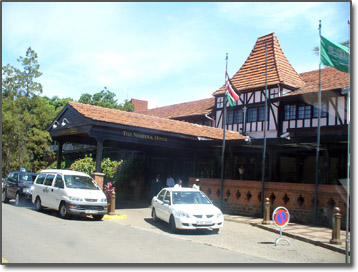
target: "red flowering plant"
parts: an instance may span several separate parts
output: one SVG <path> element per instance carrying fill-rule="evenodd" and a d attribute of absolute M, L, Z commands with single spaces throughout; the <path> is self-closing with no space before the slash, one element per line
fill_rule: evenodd
<path fill-rule="evenodd" d="M 104 192 L 107 198 L 107 201 L 110 201 L 111 199 L 112 192 L 115 192 L 115 188 L 111 182 L 109 182 L 105 185 L 104 190 Z"/>

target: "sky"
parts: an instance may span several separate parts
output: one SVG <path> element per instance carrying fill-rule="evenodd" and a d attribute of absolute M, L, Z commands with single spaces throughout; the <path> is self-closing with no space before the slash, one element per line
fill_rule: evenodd
<path fill-rule="evenodd" d="M 155 3 L 131 2 L 53 2 L 2 2 L 2 64 L 21 67 L 17 59 L 21 56 L 25 56 L 26 49 L 30 47 L 37 52 L 40 70 L 43 74 L 38 80 L 43 86 L 43 96 L 79 99 L 83 93 L 95 94 L 107 87 L 109 91 L 115 93 L 119 103 L 132 98 L 147 100 L 151 108 L 208 98 L 225 83 L 225 57 L 228 52 L 228 75 L 233 76 L 244 63 L 259 37 L 275 32 L 285 56 L 298 73 L 317 70 L 319 66 L 318 56 L 313 53 L 313 48 L 319 44 L 318 24 L 322 20 L 322 35 L 334 42 L 341 42 L 351 39 L 347 22 L 350 18 L 350 2 L 195 2 L 159 2 Z"/>

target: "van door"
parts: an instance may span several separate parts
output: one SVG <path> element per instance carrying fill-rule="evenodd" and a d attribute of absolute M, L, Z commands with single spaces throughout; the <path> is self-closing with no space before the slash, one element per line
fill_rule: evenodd
<path fill-rule="evenodd" d="M 41 198 L 42 206 L 48 207 L 52 209 L 53 205 L 51 202 L 51 198 L 52 196 L 51 189 L 53 193 L 53 189 L 52 184 L 55 177 L 55 174 L 48 174 L 45 179 L 44 181 L 44 185 L 41 193 L 42 197 Z"/>
<path fill-rule="evenodd" d="M 58 210 L 59 208 L 60 203 L 63 198 L 64 194 L 65 196 L 64 183 L 62 175 L 57 174 L 55 179 L 53 187 L 51 189 L 51 200 L 52 204 L 51 204 L 54 209 Z"/>

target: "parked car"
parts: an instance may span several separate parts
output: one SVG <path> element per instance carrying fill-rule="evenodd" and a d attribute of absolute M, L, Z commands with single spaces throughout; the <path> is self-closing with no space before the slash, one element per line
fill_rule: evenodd
<path fill-rule="evenodd" d="M 152 207 L 152 217 L 153 221 L 160 219 L 168 223 L 172 232 L 175 232 L 179 229 L 211 229 L 216 233 L 218 233 L 220 228 L 222 228 L 224 224 L 224 219 L 221 210 L 213 205 L 209 198 L 200 190 L 189 188 L 164 188 L 157 194 L 159 195 L 153 197 L 151 205 Z"/>
<path fill-rule="evenodd" d="M 57 210 L 61 218 L 70 218 L 73 214 L 82 215 L 92 215 L 95 220 L 101 220 L 107 212 L 108 208 L 107 199 L 105 195 L 94 180 L 88 175 L 81 172 L 66 170 L 51 169 L 41 171 L 35 181 L 32 196 L 32 201 L 35 205 L 36 210 L 41 211 L 43 207 Z"/>
<path fill-rule="evenodd" d="M 5 203 L 9 202 L 10 199 L 15 199 L 15 203 L 17 206 L 23 201 L 27 200 L 31 202 L 32 197 L 33 183 L 37 175 L 36 173 L 26 172 L 11 172 L 3 183 L 2 196 L 2 201 Z"/>

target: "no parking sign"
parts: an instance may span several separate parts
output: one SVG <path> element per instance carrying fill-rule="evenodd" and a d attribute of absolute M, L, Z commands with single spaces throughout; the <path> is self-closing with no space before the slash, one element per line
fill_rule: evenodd
<path fill-rule="evenodd" d="M 275 225 L 280 228 L 280 236 L 278 239 L 277 238 L 275 243 L 276 247 L 278 243 L 280 240 L 285 240 L 290 244 L 288 240 L 284 238 L 282 238 L 282 228 L 286 226 L 288 224 L 290 217 L 290 215 L 287 209 L 283 207 L 277 207 L 274 211 L 272 215 L 272 219 L 273 219 Z"/>
<path fill-rule="evenodd" d="M 286 226 L 288 224 L 290 217 L 289 213 L 287 209 L 283 207 L 277 207 L 274 211 L 272 216 L 274 223 L 276 226 L 281 228 Z"/>

